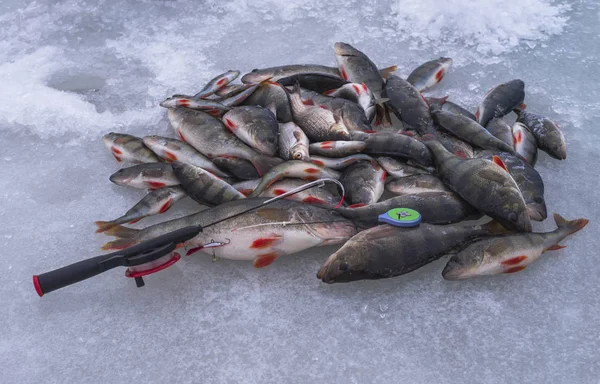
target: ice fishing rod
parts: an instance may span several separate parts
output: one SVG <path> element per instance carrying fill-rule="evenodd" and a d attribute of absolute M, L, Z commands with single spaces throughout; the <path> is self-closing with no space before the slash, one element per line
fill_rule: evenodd
<path fill-rule="evenodd" d="M 311 188 L 324 186 L 326 182 L 334 182 L 340 190 L 341 199 L 337 207 L 341 206 L 345 195 L 344 186 L 336 179 L 320 179 L 295 188 L 280 195 L 267 200 L 257 205 L 203 226 L 197 225 L 185 227 L 142 242 L 119 251 L 94 257 L 77 262 L 49 272 L 33 276 L 33 284 L 37 294 L 41 297 L 45 294 L 79 282 L 120 266 L 128 267 L 125 276 L 135 279 L 137 287 L 143 287 L 145 283 L 142 277 L 162 270 L 172 265 L 179 260 L 181 256 L 173 251 L 182 246 L 188 241 L 195 237 L 206 228 L 253 211 L 272 203 Z M 211 247 L 209 242 L 205 247 Z"/>

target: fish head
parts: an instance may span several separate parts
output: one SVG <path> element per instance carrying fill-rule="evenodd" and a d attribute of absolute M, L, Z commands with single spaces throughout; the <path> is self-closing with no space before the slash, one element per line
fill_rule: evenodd
<path fill-rule="evenodd" d="M 112 145 L 112 144 L 119 136 L 119 134 L 114 132 L 111 132 L 103 136 L 103 142 L 108 146 Z"/>
<path fill-rule="evenodd" d="M 160 106 L 166 108 L 174 108 L 178 106 L 177 100 L 179 100 L 175 97 L 170 97 L 159 103 Z"/>
<path fill-rule="evenodd" d="M 338 283 L 355 281 L 369 278 L 370 263 L 368 258 L 363 251 L 361 244 L 357 242 L 348 243 L 330 256 L 318 271 L 317 278 L 326 283 Z"/>
<path fill-rule="evenodd" d="M 112 174 L 109 178 L 110 181 L 118 185 L 126 185 L 130 183 L 134 179 L 138 176 L 139 172 L 135 167 L 131 167 L 127 168 L 123 168 Z"/>
<path fill-rule="evenodd" d="M 262 71 L 262 70 L 257 69 L 253 69 L 252 71 L 246 74 L 241 78 L 241 82 L 245 84 L 257 84 L 267 80 L 273 77 L 272 73 Z"/>
<path fill-rule="evenodd" d="M 566 144 L 564 136 L 561 131 L 557 128 L 556 130 L 552 132 L 549 136 L 549 140 L 547 140 L 547 146 L 548 148 L 547 153 L 551 156 L 560 160 L 564 160 L 567 156 L 566 149 Z"/>
<path fill-rule="evenodd" d="M 157 135 L 149 135 L 151 136 L 146 136 L 142 139 L 144 144 L 149 148 L 157 146 L 157 145 L 166 146 L 168 142 L 167 141 L 166 139 L 161 137 Z"/>
<path fill-rule="evenodd" d="M 444 269 L 442 275 L 445 280 L 460 280 L 470 278 L 478 275 L 478 271 L 483 263 L 485 255 L 485 247 L 481 244 L 477 243 L 473 243 L 457 254 L 453 255 L 449 260 Z"/>
<path fill-rule="evenodd" d="M 310 161 L 309 150 L 307 146 L 303 144 L 299 144 L 294 146 L 290 149 L 293 160 L 295 160 Z"/>
<path fill-rule="evenodd" d="M 527 204 L 527 211 L 529 216 L 531 220 L 538 221 L 544 221 L 547 217 L 547 208 L 543 197 L 537 196 L 534 199 L 534 201 Z"/>
<path fill-rule="evenodd" d="M 453 61 L 451 58 L 445 57 L 441 57 L 438 59 L 440 64 L 444 65 L 446 67 L 450 67 L 448 66 L 452 65 Z"/>
<path fill-rule="evenodd" d="M 332 136 L 331 139 L 334 140 L 350 140 L 350 134 L 347 127 L 345 126 L 341 120 L 340 120 L 330 126 L 330 131 Z"/>
<path fill-rule="evenodd" d="M 334 46 L 335 54 L 337 56 L 358 56 L 362 55 L 362 52 L 361 52 L 349 44 L 341 42 L 336 42 Z"/>

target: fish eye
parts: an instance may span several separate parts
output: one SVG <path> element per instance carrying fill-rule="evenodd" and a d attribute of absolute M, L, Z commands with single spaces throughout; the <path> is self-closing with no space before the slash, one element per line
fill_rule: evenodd
<path fill-rule="evenodd" d="M 300 153 L 296 153 L 292 156 L 297 159 L 301 159 L 302 158 L 302 154 Z"/>
<path fill-rule="evenodd" d="M 517 222 L 518 220 L 518 219 L 517 215 L 513 212 L 512 212 L 508 215 L 508 219 L 512 222 Z"/>
<path fill-rule="evenodd" d="M 344 262 L 339 265 L 339 269 L 340 271 L 344 271 L 348 270 L 349 266 L 347 262 Z"/>
<path fill-rule="evenodd" d="M 534 202 L 540 204 L 544 203 L 544 199 L 543 198 L 538 196 L 539 197 L 535 197 L 534 200 Z"/>

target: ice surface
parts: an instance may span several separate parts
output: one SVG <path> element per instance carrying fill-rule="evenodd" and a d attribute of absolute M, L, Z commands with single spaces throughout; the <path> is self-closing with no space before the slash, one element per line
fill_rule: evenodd
<path fill-rule="evenodd" d="M 4 0 L 0 5 L 0 197 L 0 279 L 0 383 L 234 382 L 445 383 L 517 382 L 562 383 L 597 383 L 600 376 L 600 300 L 598 250 L 599 179 L 595 165 L 600 142 L 599 7 L 595 0 L 565 1 L 522 0 L 515 4 L 501 0 L 299 1 L 105 1 L 21 2 Z M 397 64 L 405 76 L 422 61 L 449 54 L 456 64 L 432 95 L 445 95 L 473 110 L 485 92 L 496 84 L 518 77 L 525 80 L 529 108 L 551 117 L 563 128 L 568 144 L 568 160 L 560 162 L 542 155 L 537 166 L 545 181 L 549 212 L 592 219 L 587 228 L 566 242 L 568 249 L 550 253 L 522 273 L 455 283 L 442 280 L 443 259 L 404 277 L 381 281 L 325 286 L 314 275 L 333 247 L 280 259 L 267 269 L 257 270 L 249 263 L 199 257 L 182 260 L 177 265 L 146 279 L 148 285 L 141 290 L 116 270 L 40 298 L 33 291 L 31 276 L 96 254 L 108 237 L 94 234 L 93 221 L 117 217 L 142 197 L 141 193 L 110 184 L 107 177 L 118 167 L 99 138 L 113 130 L 139 135 L 171 133 L 158 101 L 175 92 L 192 93 L 216 73 L 290 63 L 335 64 L 332 46 L 337 40 L 355 44 L 382 67 Z M 188 200 L 161 217 L 142 222 L 140 226 L 195 210 Z M 535 229 L 552 230 L 553 224 L 549 219 Z"/>

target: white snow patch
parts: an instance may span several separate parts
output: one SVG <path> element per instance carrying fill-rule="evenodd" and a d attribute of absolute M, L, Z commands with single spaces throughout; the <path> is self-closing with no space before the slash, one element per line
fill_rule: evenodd
<path fill-rule="evenodd" d="M 473 1 L 469 0 L 397 0 L 392 6 L 391 18 L 395 20 L 398 30 L 409 39 L 414 40 L 414 46 L 423 45 L 459 45 L 474 48 L 478 53 L 498 55 L 510 51 L 524 41 L 539 40 L 562 33 L 569 19 L 563 14 L 571 8 L 563 3 L 554 4 L 547 0 L 522 0 L 515 4 L 502 0 Z"/>

